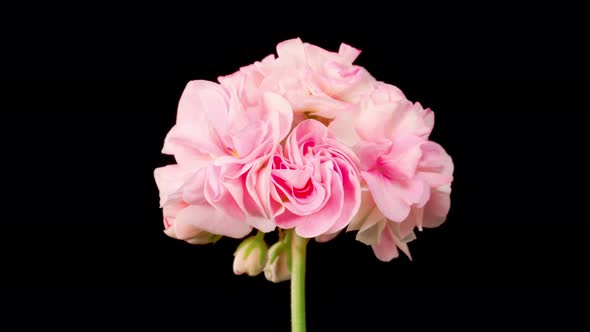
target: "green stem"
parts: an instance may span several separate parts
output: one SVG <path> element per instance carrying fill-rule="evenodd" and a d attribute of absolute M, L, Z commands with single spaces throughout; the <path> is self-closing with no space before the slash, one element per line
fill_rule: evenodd
<path fill-rule="evenodd" d="M 305 281 L 306 259 L 306 248 L 308 240 L 297 235 L 293 231 L 289 231 L 292 232 L 292 266 L 291 289 L 291 308 L 292 332 L 306 332 L 305 300 Z"/>

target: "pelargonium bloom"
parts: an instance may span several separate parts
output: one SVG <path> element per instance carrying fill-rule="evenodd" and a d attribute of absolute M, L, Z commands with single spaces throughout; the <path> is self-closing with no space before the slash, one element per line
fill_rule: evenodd
<path fill-rule="evenodd" d="M 361 51 L 343 43 L 337 52 L 330 52 L 296 38 L 277 44 L 277 56 L 270 55 L 227 76 L 220 76 L 217 83 L 205 81 L 189 81 L 179 102 L 177 121 L 166 137 L 162 152 L 175 156 L 177 164 L 156 169 L 154 174 L 159 191 L 166 235 L 195 244 L 213 243 L 223 236 L 241 239 L 257 228 L 257 234 L 245 239 L 235 252 L 233 268 L 235 274 L 259 275 L 263 271 L 266 278 L 274 283 L 292 279 L 292 327 L 294 331 L 305 330 L 305 307 L 304 298 L 306 247 L 310 237 L 321 243 L 333 239 L 344 229 L 357 232 L 356 239 L 371 246 L 378 260 L 388 261 L 399 256 L 401 250 L 411 259 L 408 243 L 415 239 L 414 228 L 437 227 L 445 220 L 450 207 L 450 194 L 454 168 L 452 160 L 441 146 L 428 139 L 434 124 L 434 114 L 417 103 L 410 102 L 398 88 L 375 79 L 363 68 L 353 63 Z M 279 240 L 268 249 L 264 234 L 279 227 Z"/>
<path fill-rule="evenodd" d="M 439 145 L 428 140 L 434 124 L 434 114 L 428 109 L 423 109 L 420 104 L 408 101 L 400 90 L 393 86 L 381 83 L 377 87 L 361 104 L 357 112 L 349 113 L 333 122 L 330 127 L 341 139 L 351 145 L 361 161 L 360 172 L 370 194 L 363 198 L 363 206 L 348 230 L 360 230 L 358 237 L 361 241 L 372 245 L 377 257 L 383 260 L 389 260 L 397 256 L 396 246 L 407 252 L 405 244 L 412 239 L 411 232 L 415 226 L 421 228 L 425 214 L 436 213 L 438 222 L 434 224 L 429 217 L 424 225 L 440 224 L 446 216 L 452 178 L 452 160 Z"/>
<path fill-rule="evenodd" d="M 357 240 L 372 246 L 375 255 L 382 261 L 388 261 L 399 256 L 398 248 L 411 258 L 407 243 L 415 239 L 414 229 L 432 228 L 440 226 L 445 220 L 450 208 L 450 198 L 452 177 L 454 165 L 451 158 L 440 145 L 433 142 L 426 142 L 421 147 L 423 154 L 416 170 L 417 176 L 427 183 L 429 188 L 429 200 L 424 206 L 412 205 L 408 216 L 400 223 L 387 218 L 376 205 L 370 192 L 368 191 L 363 192 L 361 208 L 349 226 L 348 230 L 358 230 Z"/>
<path fill-rule="evenodd" d="M 278 226 L 285 229 L 295 228 L 295 232 L 300 236 L 309 238 L 327 234 L 335 233 L 346 227 L 359 208 L 360 202 L 360 186 L 357 166 L 358 160 L 350 149 L 338 142 L 326 126 L 315 120 L 305 120 L 297 126 L 286 140 L 284 150 L 274 155 L 271 176 L 274 184 L 272 194 L 275 200 L 284 202 L 281 210 L 276 213 L 275 221 Z"/>
<path fill-rule="evenodd" d="M 206 244 L 216 241 L 222 235 L 235 238 L 240 238 L 245 236 L 251 231 L 251 227 L 241 221 L 229 216 L 207 204 L 189 204 L 183 198 L 182 189 L 189 178 L 189 173 L 185 172 L 177 165 L 169 165 L 155 170 L 155 179 L 160 192 L 160 204 L 163 208 L 163 219 L 165 228 L 165 232 L 168 236 L 195 244 Z"/>
<path fill-rule="evenodd" d="M 270 183 L 256 179 L 270 173 L 270 158 L 276 150 L 281 140 L 288 134 L 292 120 L 292 110 L 287 101 L 279 95 L 269 92 L 262 92 L 244 84 L 244 81 L 255 79 L 256 72 L 244 70 L 222 80 L 222 85 L 206 81 L 193 81 L 188 84 L 179 102 L 177 122 L 166 137 L 163 152 L 174 155 L 178 164 L 174 171 L 182 174 L 182 179 L 171 195 L 179 198 L 193 210 L 198 208 L 201 212 L 186 222 L 198 228 L 207 223 L 216 223 L 217 234 L 235 237 L 244 236 L 249 232 L 235 233 L 234 226 L 240 222 L 246 225 L 240 228 L 250 230 L 252 226 L 267 232 L 273 230 L 275 226 L 270 216 Z M 169 204 L 175 204 L 176 200 L 165 200 L 160 203 L 164 208 Z M 161 193 L 165 192 L 164 181 L 157 181 Z M 156 169 L 156 176 L 169 170 Z"/>
<path fill-rule="evenodd" d="M 305 112 L 309 114 L 329 119 L 335 118 L 340 112 L 351 109 L 362 97 L 374 89 L 373 85 L 376 81 L 364 68 L 353 64 L 354 60 L 358 57 L 361 51 L 343 43 L 338 52 L 331 52 L 310 44 L 304 43 L 298 38 L 282 42 L 277 45 L 277 58 L 273 60 L 269 59 L 259 67 L 264 74 L 264 79 L 261 84 L 261 88 L 278 93 L 288 99 L 295 112 Z"/>
<path fill-rule="evenodd" d="M 397 87 L 376 80 L 363 68 L 353 63 L 361 51 L 345 44 L 336 52 L 327 51 L 296 38 L 277 44 L 277 56 L 269 55 L 261 61 L 241 68 L 233 74 L 219 77 L 218 82 L 193 81 L 188 84 L 180 100 L 176 124 L 166 137 L 163 152 L 174 155 L 178 164 L 156 169 L 155 176 L 160 192 L 167 235 L 195 243 L 209 243 L 223 236 L 238 238 L 245 236 L 254 228 L 268 233 L 277 227 L 294 230 L 299 236 L 324 241 L 332 240 L 341 229 L 358 230 L 357 239 L 372 246 L 379 259 L 388 260 L 398 255 L 398 248 L 410 255 L 406 244 L 413 239 L 413 228 L 434 227 L 443 222 L 449 209 L 453 166 L 452 160 L 441 146 L 428 140 L 434 124 L 434 114 L 417 103 L 411 103 Z"/>

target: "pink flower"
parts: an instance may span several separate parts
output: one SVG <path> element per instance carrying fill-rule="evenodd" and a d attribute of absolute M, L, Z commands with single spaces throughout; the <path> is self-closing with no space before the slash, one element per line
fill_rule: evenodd
<path fill-rule="evenodd" d="M 376 204 L 384 215 L 391 220 L 401 222 L 408 216 L 411 206 L 415 204 L 422 206 L 429 200 L 429 192 L 427 184 L 420 178 L 416 176 L 416 170 L 422 154 L 421 145 L 426 142 L 433 126 L 433 113 L 428 109 L 424 110 L 419 103 L 414 104 L 408 101 L 398 89 L 392 86 L 382 84 L 371 96 L 362 102 L 359 111 L 336 119 L 330 127 L 341 140 L 351 145 L 361 161 L 360 166 L 361 175 L 371 193 Z"/>
<path fill-rule="evenodd" d="M 271 55 L 230 75 L 219 77 L 218 82 L 190 81 L 179 102 L 177 121 L 166 137 L 163 152 L 175 156 L 177 164 L 156 169 L 154 174 L 160 193 L 166 235 L 197 244 L 213 242 L 223 236 L 242 238 L 254 228 L 267 233 L 278 227 L 292 229 L 300 236 L 328 242 L 343 229 L 358 230 L 357 239 L 372 246 L 378 259 L 389 260 L 398 256 L 400 250 L 410 256 L 407 243 L 415 238 L 413 228 L 435 227 L 443 223 L 449 210 L 453 163 L 443 148 L 428 140 L 434 124 L 434 114 L 417 103 L 410 102 L 398 88 L 376 80 L 363 68 L 353 64 L 360 51 L 345 44 L 336 52 L 330 52 L 295 38 L 278 44 L 276 58 Z M 277 260 L 276 265 L 267 267 L 272 280 L 286 279 L 285 262 Z M 236 255 L 236 271 L 246 271 L 246 263 L 251 264 L 248 255 Z M 250 274 L 259 273 L 263 264 L 260 262 Z"/>
<path fill-rule="evenodd" d="M 274 154 L 271 175 L 272 181 L 274 185 L 272 195 L 274 200 L 283 203 L 276 213 L 275 221 L 278 226 L 285 229 L 295 228 L 295 232 L 300 236 L 309 238 L 327 234 L 335 233 L 346 227 L 359 208 L 360 200 L 360 187 L 358 173 L 356 165 L 358 161 L 350 149 L 339 143 L 324 125 L 314 120 L 305 120 L 298 125 L 286 140 L 284 152 Z"/>
<path fill-rule="evenodd" d="M 337 53 L 327 51 L 319 47 L 303 42 L 298 38 L 285 41 L 277 45 L 277 52 L 278 56 L 273 62 L 270 58 L 260 68 L 265 77 L 261 85 L 262 89 L 279 93 L 289 100 L 295 112 L 306 112 L 310 114 L 327 118 L 334 118 L 339 112 L 349 109 L 360 100 L 361 96 L 368 94 L 374 87 L 375 80 L 364 68 L 352 64 L 361 51 L 342 43 Z"/>
<path fill-rule="evenodd" d="M 185 209 L 192 210 L 190 223 L 198 225 L 200 229 L 207 229 L 202 224 L 215 223 L 217 234 L 230 236 L 247 235 L 229 228 L 236 227 L 236 222 L 240 222 L 245 226 L 236 228 L 243 231 L 251 226 L 268 233 L 276 227 L 271 219 L 270 180 L 271 157 L 279 146 L 279 142 L 288 134 L 292 121 L 292 111 L 288 102 L 277 94 L 256 90 L 257 80 L 262 79 L 253 66 L 244 68 L 236 74 L 220 79 L 222 85 L 205 81 L 190 81 L 179 102 L 177 122 L 166 137 L 163 152 L 174 155 L 178 164 L 174 169 L 180 176 L 174 180 L 179 182 L 173 192 L 164 190 L 162 186 L 166 181 L 158 180 L 159 173 L 167 173 L 167 170 L 156 170 L 156 177 L 161 193 L 174 196 L 174 200 L 161 202 L 162 207 L 181 201 L 188 205 Z"/>
<path fill-rule="evenodd" d="M 450 204 L 449 198 L 453 167 L 452 160 L 439 145 L 428 140 L 434 124 L 434 114 L 428 109 L 423 109 L 420 104 L 409 102 L 398 88 L 384 83 L 378 83 L 370 95 L 361 101 L 359 109 L 337 118 L 330 124 L 330 128 L 340 140 L 352 146 L 360 161 L 360 172 L 368 191 L 363 197 L 360 210 L 351 223 L 349 230 L 359 230 L 357 237 L 361 242 L 372 245 L 377 257 L 383 260 L 390 260 L 398 255 L 396 247 L 410 255 L 406 243 L 412 240 L 414 227 L 434 227 L 439 225 L 445 220 Z"/>
<path fill-rule="evenodd" d="M 195 244 L 204 244 L 216 241 L 220 235 L 236 238 L 240 238 L 245 236 L 251 231 L 251 227 L 243 222 L 225 214 L 206 202 L 192 205 L 183 200 L 183 196 L 182 187 L 185 185 L 188 174 L 177 165 L 170 165 L 156 169 L 154 174 L 157 185 L 160 191 L 160 204 L 163 209 L 165 232 L 168 236 Z"/>
<path fill-rule="evenodd" d="M 411 258 L 407 243 L 415 239 L 414 228 L 421 230 L 424 226 L 428 228 L 437 227 L 444 222 L 450 208 L 450 197 L 453 168 L 453 163 L 449 155 L 437 143 L 427 142 L 422 147 L 423 154 L 416 171 L 417 175 L 429 185 L 430 191 L 430 198 L 424 206 L 413 205 L 408 215 L 401 223 L 390 220 L 378 209 L 369 191 L 363 192 L 362 203 L 359 211 L 350 224 L 348 230 L 358 230 L 357 240 L 372 246 L 375 255 L 382 261 L 389 261 L 399 256 L 398 248 Z"/>

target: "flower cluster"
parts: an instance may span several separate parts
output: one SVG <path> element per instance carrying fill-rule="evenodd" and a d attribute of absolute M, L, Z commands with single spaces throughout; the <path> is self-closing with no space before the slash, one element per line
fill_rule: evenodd
<path fill-rule="evenodd" d="M 388 261 L 398 256 L 400 250 L 409 256 L 407 243 L 415 238 L 414 228 L 436 227 L 444 221 L 449 210 L 453 165 L 452 160 L 441 146 L 428 139 L 434 124 L 434 113 L 417 103 L 410 102 L 397 87 L 376 80 L 362 67 L 352 64 L 361 51 L 342 43 L 338 52 L 331 52 L 294 38 L 277 45 L 277 56 L 271 55 L 215 82 L 197 80 L 188 83 L 179 102 L 176 124 L 165 138 L 163 153 L 173 155 L 178 163 L 155 169 L 155 179 L 160 191 L 160 204 L 163 209 L 165 234 L 195 244 L 212 243 L 221 237 L 244 238 L 255 228 L 260 234 L 280 230 L 292 230 L 301 237 L 327 242 L 343 230 L 356 231 L 358 240 L 372 247 L 378 259 Z M 288 280 L 286 236 L 269 250 L 261 236 L 247 238 L 236 253 L 235 272 L 253 275 L 263 272 L 272 281 Z"/>

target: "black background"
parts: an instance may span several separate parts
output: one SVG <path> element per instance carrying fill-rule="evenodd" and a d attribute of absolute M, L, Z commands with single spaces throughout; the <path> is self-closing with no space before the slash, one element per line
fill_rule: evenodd
<path fill-rule="evenodd" d="M 254 19 L 245 15 L 238 21 L 202 9 L 186 18 L 156 14 L 158 7 L 150 11 L 110 12 L 92 17 L 78 14 L 60 20 L 39 14 L 4 28 L 4 57 L 2 72 L 3 220 L 0 236 L 1 301 L 10 309 L 1 313 L 24 329 L 34 325 L 77 329 L 100 328 L 222 330 L 244 327 L 265 331 L 289 330 L 289 284 L 270 284 L 263 279 L 232 275 L 232 254 L 239 241 L 225 239 L 214 245 L 194 246 L 164 236 L 153 169 L 173 162 L 173 158 L 159 154 L 164 137 L 175 121 L 176 106 L 185 84 L 192 79 L 215 79 L 274 52 L 277 42 L 295 37 L 334 51 L 342 41 L 364 50 L 357 62 L 379 79 L 399 86 L 411 99 L 435 110 L 436 124 L 432 139 L 442 144 L 456 162 L 450 215 L 441 228 L 423 231 L 410 246 L 414 261 L 403 257 L 386 264 L 378 261 L 369 249 L 348 233 L 327 244 L 311 243 L 308 251 L 308 330 L 393 330 L 397 328 L 525 328 L 554 324 L 562 330 L 583 322 L 582 315 L 588 308 L 588 216 L 583 212 L 587 201 L 586 133 L 588 108 L 588 53 L 583 48 L 583 23 L 570 11 L 530 8 L 523 12 L 503 10 L 486 17 L 487 9 L 473 9 L 472 14 L 435 21 L 415 11 L 382 18 L 358 13 L 285 17 L 278 14 Z M 392 22 L 398 16 L 414 19 L 406 23 Z"/>

